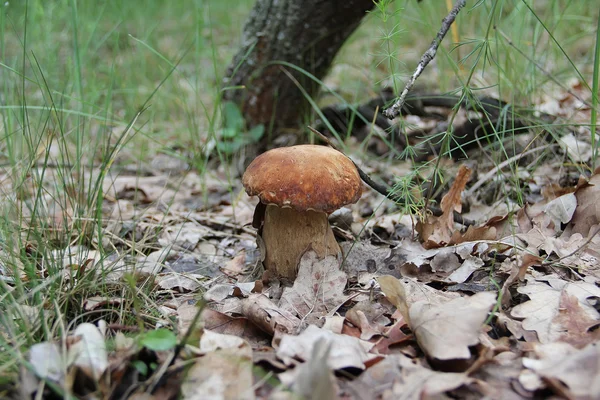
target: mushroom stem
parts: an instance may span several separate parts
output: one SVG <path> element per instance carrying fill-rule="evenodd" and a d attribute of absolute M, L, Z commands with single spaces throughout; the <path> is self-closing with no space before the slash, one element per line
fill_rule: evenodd
<path fill-rule="evenodd" d="M 328 221 L 327 214 L 323 212 L 311 211 L 299 212 L 291 208 L 282 208 L 275 205 L 268 205 L 266 209 L 262 235 L 266 251 L 264 263 L 265 267 L 279 278 L 292 281 L 296 278 L 298 265 L 303 254 L 310 249 L 314 250 L 319 258 L 324 258 L 328 255 L 338 256 L 341 252 Z"/>

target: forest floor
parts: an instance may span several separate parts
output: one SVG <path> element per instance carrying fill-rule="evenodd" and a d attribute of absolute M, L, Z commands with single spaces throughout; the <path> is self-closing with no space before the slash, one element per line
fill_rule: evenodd
<path fill-rule="evenodd" d="M 241 119 L 232 105 L 220 104 L 219 80 L 239 40 L 241 25 L 253 2 L 245 0 L 234 12 L 218 2 L 192 8 L 182 0 L 162 9 L 159 1 L 135 17 L 136 7 L 112 10 L 30 2 L 26 25 L 22 5 L 6 5 L 1 24 L 0 94 L 2 117 L 0 260 L 0 398 L 197 399 L 443 399 L 600 398 L 600 177 L 596 120 L 599 59 L 596 16 L 582 8 L 561 10 L 551 5 L 520 24 L 543 29 L 533 42 L 549 47 L 543 70 L 536 59 L 514 66 L 518 51 L 491 55 L 498 81 L 485 74 L 471 74 L 456 58 L 449 43 L 414 95 L 476 93 L 472 98 L 495 97 L 507 102 L 489 122 L 487 113 L 466 107 L 427 106 L 421 115 L 409 115 L 397 121 L 410 148 L 426 151 L 447 140 L 453 157 L 433 154 L 418 160 L 405 155 L 389 132 L 371 124 L 342 132 L 344 140 L 335 142 L 363 171 L 408 201 L 399 204 L 363 183 L 363 197 L 329 216 L 344 257 L 318 259 L 310 249 L 302 256 L 296 280 L 288 286 L 265 277 L 262 265 L 264 254 L 252 224 L 258 199 L 247 195 L 241 183 L 240 151 L 222 143 L 245 143 L 243 126 L 233 133 L 220 128 L 220 111 Z M 365 104 L 393 82 L 397 70 L 383 70 L 371 34 L 381 21 L 371 16 L 343 50 L 324 84 L 350 104 Z M 406 10 L 395 22 L 406 24 L 428 15 L 422 34 L 409 33 L 394 46 L 415 46 L 404 61 L 412 66 L 426 47 L 446 9 L 432 13 L 433 6 L 399 2 Z M 481 5 L 462 16 L 481 19 L 481 26 L 458 21 L 454 39 L 471 45 L 469 35 L 497 17 L 497 29 L 517 36 L 516 22 L 529 8 L 483 9 Z M 40 24 L 53 16 L 67 24 L 67 29 Z M 476 138 L 465 144 L 447 132 L 463 132 Z M 441 207 L 441 216 L 422 211 L 425 202 Z M 326 93 L 319 101 L 323 108 L 340 100 Z M 474 223 L 469 227 L 453 222 L 454 212 Z M 563 30 L 561 23 L 575 20 L 581 25 Z M 565 43 L 567 55 L 555 43 Z"/>

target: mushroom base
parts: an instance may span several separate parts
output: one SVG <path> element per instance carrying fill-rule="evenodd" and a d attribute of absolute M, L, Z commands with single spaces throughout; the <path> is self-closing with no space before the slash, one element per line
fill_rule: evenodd
<path fill-rule="evenodd" d="M 283 208 L 273 205 L 268 205 L 266 209 L 262 231 L 262 236 L 265 246 L 265 256 L 264 267 L 279 278 L 292 281 L 296 278 L 298 265 L 302 256 L 307 250 L 312 249 L 319 258 L 324 258 L 328 255 L 341 255 L 341 250 L 335 238 L 327 217 L 327 213 L 312 211 L 299 212 L 289 208 Z"/>

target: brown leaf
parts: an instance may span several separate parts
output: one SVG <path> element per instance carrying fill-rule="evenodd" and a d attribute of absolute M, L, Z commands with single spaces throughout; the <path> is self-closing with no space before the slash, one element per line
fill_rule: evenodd
<path fill-rule="evenodd" d="M 69 359 L 93 381 L 98 381 L 103 373 L 108 367 L 108 358 L 104 335 L 98 327 L 90 323 L 84 323 L 77 326 L 73 336 L 79 340 L 69 347 Z"/>
<path fill-rule="evenodd" d="M 391 352 L 390 347 L 396 345 L 406 342 L 413 339 L 413 336 L 405 334 L 401 329 L 403 327 L 407 325 L 406 321 L 402 318 L 395 322 L 395 324 L 390 327 L 385 331 L 385 335 L 376 342 L 375 347 L 373 352 L 380 354 L 390 354 Z"/>
<path fill-rule="evenodd" d="M 347 279 L 345 272 L 340 269 L 338 259 L 333 256 L 328 256 L 321 260 L 313 250 L 304 253 L 300 262 L 298 275 L 292 287 L 284 289 L 279 305 L 283 309 L 302 318 L 307 318 L 307 322 L 314 321 L 336 309 L 346 301 L 347 297 L 343 294 Z"/>
<path fill-rule="evenodd" d="M 470 226 L 468 227 L 466 232 L 462 233 L 459 231 L 455 231 L 452 235 L 449 244 L 459 244 L 465 242 L 477 241 L 482 240 L 492 240 L 496 239 L 497 233 L 496 228 L 491 226 L 485 225 L 480 227 Z"/>
<path fill-rule="evenodd" d="M 461 297 L 442 304 L 438 304 L 427 300 L 418 302 L 411 305 L 409 310 L 412 329 L 420 346 L 429 356 L 440 360 L 461 359 L 468 359 L 471 355 L 469 347 L 479 343 L 479 335 L 481 327 L 488 315 L 489 310 L 496 302 L 496 294 L 491 292 L 481 292 L 469 297 Z"/>
<path fill-rule="evenodd" d="M 600 288 L 593 284 L 585 282 L 576 282 L 570 283 L 555 277 L 548 277 L 541 280 L 528 279 L 526 286 L 519 287 L 517 291 L 528 296 L 530 300 L 516 306 L 511 311 L 512 317 L 524 319 L 521 327 L 527 330 L 536 332 L 541 343 L 549 343 L 563 339 L 563 335 L 571 329 L 571 335 L 580 336 L 586 332 L 574 332 L 573 330 L 581 328 L 571 323 L 570 319 L 565 320 L 564 316 L 560 316 L 561 308 L 561 298 L 565 307 L 570 306 L 573 310 L 572 297 L 576 298 L 581 309 L 576 311 L 579 315 L 586 314 L 588 319 L 600 321 L 600 314 L 593 306 L 588 303 L 587 299 L 591 297 L 600 297 Z M 568 327 L 563 326 L 566 321 Z"/>
<path fill-rule="evenodd" d="M 291 313 L 284 310 L 275 305 L 268 297 L 262 294 L 252 294 L 241 301 L 241 313 L 257 326 L 265 332 L 271 335 L 276 333 L 281 334 L 287 333 L 290 334 L 296 332 L 300 325 L 301 321 Z"/>
<path fill-rule="evenodd" d="M 156 276 L 156 283 L 160 288 L 168 290 L 177 290 L 183 292 L 187 291 L 189 292 L 197 290 L 201 286 L 199 282 L 203 277 L 202 275 L 194 274 L 163 273 Z"/>
<path fill-rule="evenodd" d="M 327 356 L 326 362 L 330 369 L 336 370 L 351 367 L 365 369 L 365 362 L 376 356 L 367 353 L 373 346 L 373 344 L 350 336 L 338 334 L 319 328 L 314 325 L 309 325 L 299 336 L 288 335 L 284 335 L 277 351 L 278 357 L 287 365 L 293 365 L 298 359 L 303 360 L 309 360 L 314 347 L 319 341 L 325 340 L 331 346 L 331 350 Z"/>
<path fill-rule="evenodd" d="M 470 178 L 471 170 L 463 164 L 459 170 L 456 178 L 448 193 L 443 196 L 441 203 L 442 215 L 439 217 L 429 216 L 426 222 L 419 222 L 416 227 L 425 248 L 429 248 L 440 247 L 450 243 L 454 229 L 454 219 L 453 215 L 454 211 L 460 212 L 462 208 L 461 194 Z"/>
<path fill-rule="evenodd" d="M 181 386 L 181 391 L 183 398 L 193 400 L 198 399 L 215 398 L 249 400 L 254 399 L 252 349 L 245 341 L 236 336 L 220 334 L 205 330 L 200 343 L 200 349 L 206 353 L 202 358 L 196 358 L 197 362 L 189 369 Z"/>
<path fill-rule="evenodd" d="M 367 300 L 358 303 L 347 312 L 345 316 L 347 320 L 360 329 L 361 331 L 360 339 L 367 340 L 371 339 L 374 335 L 381 335 L 385 329 L 385 327 L 390 321 L 383 315 L 387 310 L 379 303 L 372 302 Z"/>
<path fill-rule="evenodd" d="M 386 297 L 397 309 L 401 314 L 404 320 L 405 321 L 410 324 L 409 307 L 407 300 L 407 294 L 403 284 L 397 279 L 388 275 L 379 277 L 378 281 L 382 290 Z"/>
<path fill-rule="evenodd" d="M 489 309 L 496 303 L 496 294 L 489 292 L 482 292 L 470 297 L 455 297 L 450 294 L 433 290 L 426 285 L 420 285 L 413 281 L 405 279 L 401 281 L 389 276 L 385 276 L 378 279 L 382 289 L 389 301 L 396 306 L 410 326 L 420 346 L 429 356 L 440 360 L 459 359 L 466 359 L 470 357 L 469 347 L 479 343 L 478 337 L 481 326 L 488 314 Z"/>
<path fill-rule="evenodd" d="M 590 330 L 600 324 L 600 320 L 592 318 L 589 314 L 581 305 L 578 298 L 563 291 L 561 295 L 559 306 L 559 314 L 554 318 L 553 323 L 561 326 L 564 330 L 558 341 L 566 342 L 578 348 L 581 348 L 592 342 L 596 342 L 600 340 L 600 329 Z"/>
<path fill-rule="evenodd" d="M 269 343 L 269 338 L 265 335 L 263 331 L 250 322 L 247 318 L 239 317 L 232 317 L 208 308 L 205 308 L 202 312 L 201 319 L 204 328 L 212 331 L 218 333 L 237 336 L 245 340 L 255 346 L 267 344 Z"/>
<path fill-rule="evenodd" d="M 465 165 L 461 165 L 454 182 L 448 193 L 442 198 L 441 205 L 443 216 L 446 220 L 448 227 L 452 227 L 453 220 L 452 211 L 461 212 L 461 194 L 465 187 L 471 175 L 471 170 Z"/>
<path fill-rule="evenodd" d="M 119 306 L 123 301 L 123 297 L 113 297 L 91 296 L 93 297 L 86 298 L 83 302 L 83 308 L 87 311 L 95 310 L 103 307 L 110 306 Z"/>
<path fill-rule="evenodd" d="M 600 398 L 600 347 L 597 343 L 591 344 L 580 350 L 576 349 L 565 343 L 552 343 L 543 345 L 536 345 L 534 349 L 538 359 L 528 358 L 523 358 L 523 365 L 532 370 L 542 377 L 564 383 L 567 386 L 572 398 L 583 399 L 596 399 Z"/>
<path fill-rule="evenodd" d="M 523 280 L 529 268 L 530 267 L 534 265 L 540 265 L 543 261 L 541 258 L 532 254 L 527 253 L 522 257 L 521 264 L 519 267 L 519 271 L 517 276 L 519 280 Z"/>
<path fill-rule="evenodd" d="M 567 229 L 570 234 L 579 233 L 586 239 L 590 233 L 593 226 L 600 224 L 600 203 L 598 200 L 600 197 L 600 174 L 595 174 L 590 179 L 588 184 L 579 185 L 575 193 L 577 200 L 577 207 Z"/>
<path fill-rule="evenodd" d="M 311 398 L 318 399 L 332 399 L 336 398 L 338 389 L 333 372 L 329 367 L 327 362 L 332 348 L 331 343 L 327 339 L 323 338 L 316 342 L 312 349 L 310 357 L 306 362 L 298 366 L 294 370 L 278 375 L 283 383 L 291 387 L 292 391 L 301 398 L 307 399 Z"/>
<path fill-rule="evenodd" d="M 365 399 L 372 398 L 413 400 L 446 398 L 442 394 L 474 381 L 464 373 L 446 373 L 434 371 L 424 367 L 417 362 L 401 354 L 395 354 L 388 357 L 367 370 L 355 381 L 350 384 L 352 392 L 356 394 L 355 398 Z"/>

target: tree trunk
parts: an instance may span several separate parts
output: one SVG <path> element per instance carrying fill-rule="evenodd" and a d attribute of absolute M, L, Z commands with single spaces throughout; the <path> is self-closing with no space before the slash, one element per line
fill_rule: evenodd
<path fill-rule="evenodd" d="M 244 29 L 242 46 L 230 65 L 224 82 L 227 87 L 244 85 L 243 89 L 227 90 L 224 95 L 225 100 L 230 100 L 239 105 L 249 128 L 263 124 L 266 132 L 261 143 L 261 151 L 283 133 L 298 132 L 302 119 L 309 110 L 310 105 L 297 85 L 284 71 L 290 73 L 304 89 L 311 98 L 316 98 L 319 88 L 316 83 L 298 71 L 276 62 L 287 62 L 305 70 L 320 80 L 324 77 L 339 49 L 374 4 L 373 0 L 257 0 Z"/>

